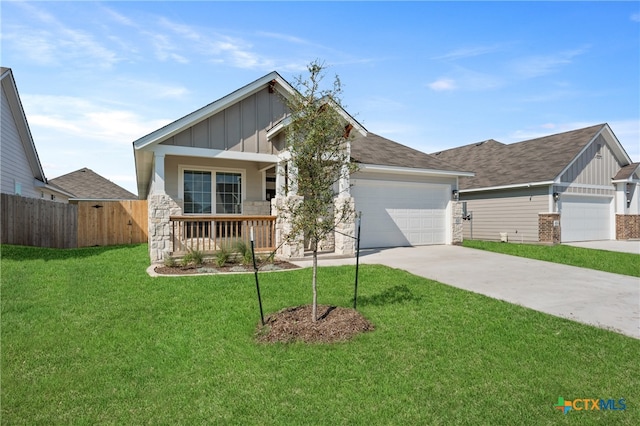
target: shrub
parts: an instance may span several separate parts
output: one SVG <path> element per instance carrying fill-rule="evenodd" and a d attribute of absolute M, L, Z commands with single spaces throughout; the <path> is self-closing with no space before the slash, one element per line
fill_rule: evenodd
<path fill-rule="evenodd" d="M 197 250 L 191 250 L 186 254 L 184 255 L 181 261 L 181 265 L 184 267 L 188 266 L 191 264 L 198 266 L 202 265 L 204 261 L 204 257 L 202 252 Z"/>
<path fill-rule="evenodd" d="M 221 246 L 219 250 L 216 252 L 215 257 L 215 264 L 219 267 L 221 267 L 225 265 L 228 261 L 231 255 L 231 253 L 227 246 Z"/>
<path fill-rule="evenodd" d="M 238 240 L 235 245 L 236 252 L 237 252 L 240 258 L 240 262 L 243 264 L 248 265 L 253 263 L 253 259 L 252 255 L 251 246 L 246 243 L 242 240 Z"/>
<path fill-rule="evenodd" d="M 166 256 L 168 257 L 165 257 L 163 262 L 164 266 L 169 267 L 175 267 L 177 264 L 176 259 L 170 256 Z"/>

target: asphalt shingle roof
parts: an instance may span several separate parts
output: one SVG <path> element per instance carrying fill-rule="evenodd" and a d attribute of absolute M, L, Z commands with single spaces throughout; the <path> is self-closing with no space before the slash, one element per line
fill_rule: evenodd
<path fill-rule="evenodd" d="M 137 199 L 137 196 L 100 175 L 87 168 L 81 169 L 49 180 L 49 183 L 54 185 L 72 194 L 79 199 L 110 199 L 114 200 L 127 199 Z"/>
<path fill-rule="evenodd" d="M 640 163 L 630 163 L 630 164 L 621 168 L 613 179 L 614 180 L 625 180 L 630 178 L 636 171 L 640 166 Z"/>
<path fill-rule="evenodd" d="M 366 136 L 358 136 L 351 141 L 351 157 L 354 162 L 364 164 L 373 164 L 377 165 L 401 167 L 446 171 L 464 171 L 469 169 L 461 169 L 452 164 L 430 155 L 369 132 Z"/>
<path fill-rule="evenodd" d="M 434 156 L 455 165 L 464 170 L 469 170 L 475 172 L 475 177 L 462 177 L 459 181 L 460 190 L 549 181 L 554 180 L 578 154 L 601 130 L 606 124 L 600 124 L 585 128 L 538 138 L 507 145 L 493 140 L 472 144 L 435 153 Z"/>

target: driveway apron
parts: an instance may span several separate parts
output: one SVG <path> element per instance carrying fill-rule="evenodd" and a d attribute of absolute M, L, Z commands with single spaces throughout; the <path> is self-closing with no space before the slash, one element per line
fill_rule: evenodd
<path fill-rule="evenodd" d="M 399 269 L 446 284 L 557 316 L 607 329 L 640 339 L 640 279 L 633 277 L 484 251 L 456 246 L 435 246 L 402 247 L 361 252 L 360 264 L 380 264 Z M 319 261 L 320 266 L 355 264 L 355 258 L 345 259 L 323 259 Z M 310 260 L 293 262 L 304 267 L 312 266 Z"/>

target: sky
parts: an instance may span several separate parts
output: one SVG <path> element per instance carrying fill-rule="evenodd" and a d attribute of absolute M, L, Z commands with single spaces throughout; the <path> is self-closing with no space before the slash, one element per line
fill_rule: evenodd
<path fill-rule="evenodd" d="M 92 2 L 47 2 L 1 1 L 1 66 L 11 67 L 46 178 L 50 179 L 87 167 L 136 194 L 133 141 L 232 92 L 275 70 L 290 82 L 307 71 L 305 66 L 316 59 L 327 66 L 327 83 L 337 74 L 343 85 L 343 101 L 347 111 L 372 132 L 427 153 L 490 139 L 511 143 L 607 122 L 633 161 L 640 161 L 640 2 L 342 2 L 138 2 L 116 1 Z"/>

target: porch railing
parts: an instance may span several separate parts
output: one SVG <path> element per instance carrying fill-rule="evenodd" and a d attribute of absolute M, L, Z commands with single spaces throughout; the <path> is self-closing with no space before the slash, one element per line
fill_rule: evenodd
<path fill-rule="evenodd" d="M 232 248 L 234 244 L 240 240 L 249 245 L 251 228 L 253 228 L 255 250 L 265 252 L 275 250 L 275 216 L 244 216 L 232 215 L 227 216 L 191 215 L 187 216 L 170 216 L 172 245 L 174 254 L 183 254 L 195 250 L 203 252 L 217 252 L 221 247 Z"/>

